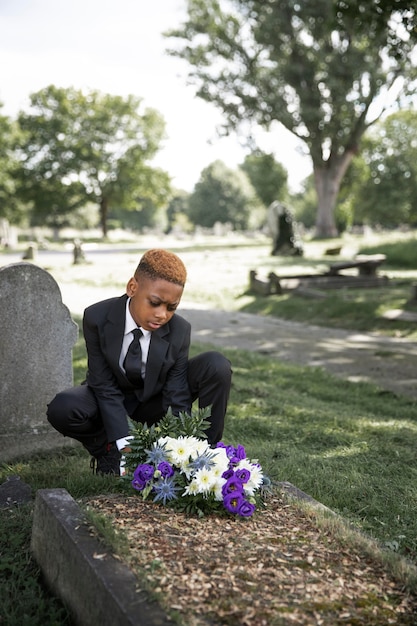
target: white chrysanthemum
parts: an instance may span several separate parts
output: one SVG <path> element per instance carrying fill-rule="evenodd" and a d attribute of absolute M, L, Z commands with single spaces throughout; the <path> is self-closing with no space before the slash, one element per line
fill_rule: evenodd
<path fill-rule="evenodd" d="M 204 468 L 197 470 L 194 476 L 193 480 L 196 484 L 198 489 L 198 493 L 203 493 L 207 494 L 210 490 L 211 491 L 216 482 L 216 478 L 211 470 Z"/>
<path fill-rule="evenodd" d="M 200 450 L 207 448 L 207 442 L 199 439 L 193 436 L 184 436 L 183 438 L 187 443 L 187 447 L 190 452 L 190 456 L 194 459 L 198 454 L 201 454 Z"/>
<path fill-rule="evenodd" d="M 196 439 L 195 452 L 195 456 L 200 455 L 200 456 L 212 451 L 210 447 L 210 446 L 206 440 L 198 439 Z"/>
<path fill-rule="evenodd" d="M 185 496 L 189 495 L 194 496 L 198 494 L 199 492 L 198 490 L 198 486 L 195 480 L 192 480 L 186 487 L 182 495 Z"/>
<path fill-rule="evenodd" d="M 225 483 L 226 483 L 226 479 L 220 477 L 220 478 L 217 479 L 212 488 L 212 492 L 215 500 L 218 501 L 222 501 L 223 499 L 222 488 Z"/>
<path fill-rule="evenodd" d="M 161 437 L 157 440 L 157 444 L 162 447 L 165 445 L 166 449 L 167 448 L 169 443 L 174 440 L 174 438 L 167 436 L 163 436 L 165 437 Z"/>
<path fill-rule="evenodd" d="M 226 449 L 221 447 L 212 450 L 212 459 L 215 464 L 212 470 L 221 474 L 228 469 L 229 465 L 229 460 L 227 456 Z"/>
<path fill-rule="evenodd" d="M 253 495 L 258 488 L 262 485 L 263 479 L 263 472 L 261 466 L 257 464 L 252 462 L 247 458 L 240 461 L 234 469 L 239 469 L 243 468 L 250 471 L 250 477 L 248 482 L 244 486 L 244 492 L 249 495 Z"/>
<path fill-rule="evenodd" d="M 159 439 L 158 442 L 161 446 L 164 442 L 168 460 L 172 464 L 177 466 L 182 469 L 187 467 L 190 459 L 194 453 L 196 443 L 197 439 L 194 437 L 185 437 L 181 436 L 177 438 L 165 437 Z"/>

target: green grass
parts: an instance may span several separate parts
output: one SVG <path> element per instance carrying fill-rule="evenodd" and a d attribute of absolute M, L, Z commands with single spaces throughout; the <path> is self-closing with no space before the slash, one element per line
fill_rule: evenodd
<path fill-rule="evenodd" d="M 39 626 L 43 625 L 66 626 L 71 624 L 68 613 L 59 601 L 51 596 L 42 584 L 39 568 L 31 557 L 30 546 L 32 511 L 32 507 L 28 505 L 0 512 L 0 594 L 1 598 L 0 611 L 0 623 L 9 626 Z"/>
<path fill-rule="evenodd" d="M 417 236 L 412 233 L 393 239 L 381 235 L 380 242 L 373 245 L 360 240 L 355 243 L 356 252 L 362 254 L 385 254 L 387 258 L 379 270 L 380 276 L 387 276 L 389 280 L 384 286 L 368 288 L 349 288 L 322 290 L 323 298 L 304 297 L 295 291 L 264 297 L 256 296 L 248 291 L 248 286 L 236 297 L 235 307 L 246 312 L 278 317 L 294 321 L 310 323 L 314 325 L 366 332 L 377 332 L 384 335 L 417 339 L 417 322 L 411 323 L 407 321 L 385 319 L 383 315 L 389 310 L 400 309 L 417 313 L 417 301 L 412 299 L 413 288 L 417 281 Z M 306 256 L 301 259 L 278 257 L 271 260 L 264 258 L 259 265 L 259 276 L 266 277 L 269 271 L 273 271 L 279 276 L 318 274 L 325 272 L 332 263 L 346 258 L 325 256 L 324 252 L 327 247 L 332 247 L 331 243 L 308 242 L 306 246 Z"/>
<path fill-rule="evenodd" d="M 411 307 L 407 302 L 411 293 L 411 280 L 404 280 L 388 286 L 371 289 L 350 289 L 330 290 L 325 293 L 325 299 L 316 299 L 309 297 L 303 297 L 294 293 L 288 293 L 261 298 L 252 295 L 241 308 L 243 311 L 321 326 L 345 329 L 353 329 L 364 332 L 377 332 L 386 336 L 407 337 L 411 339 L 417 339 L 417 322 L 411 323 L 407 321 L 384 319 L 383 314 L 389 310 L 394 309 L 410 310 L 417 313 L 417 306 Z"/>
<path fill-rule="evenodd" d="M 290 366 L 267 357 L 237 350 L 225 350 L 233 365 L 234 375 L 224 441 L 244 444 L 250 457 L 258 458 L 273 480 L 291 482 L 342 516 L 351 524 L 417 564 L 417 462 L 415 443 L 417 439 L 417 402 L 385 392 L 369 384 L 342 381 L 319 369 Z M 388 252 L 396 280 L 386 288 L 371 290 L 344 290 L 329 293 L 325 300 L 313 300 L 290 295 L 261 298 L 246 294 L 241 285 L 233 290 L 233 302 L 222 292 L 218 294 L 207 287 L 209 302 L 221 300 L 235 308 L 312 323 L 355 330 L 369 330 L 415 338 L 416 332 L 411 325 L 381 320 L 380 313 L 388 308 L 403 308 L 407 301 L 411 284 L 417 274 L 417 263 L 413 245 L 403 241 L 368 250 Z M 71 620 L 64 606 L 45 590 L 38 568 L 31 557 L 29 547 L 33 506 L 29 505 L 0 511 L 0 623 L 12 626 L 71 625 Z M 17 474 L 36 491 L 40 488 L 66 488 L 75 499 L 122 489 L 117 481 L 91 475 L 88 454 L 79 448 L 68 448 L 55 453 L 39 454 L 0 467 L 0 484 L 11 474 Z M 75 383 L 82 382 L 86 369 L 85 350 L 81 335 L 73 354 Z M 269 259 L 264 246 L 260 252 L 263 268 L 291 269 L 291 259 Z M 321 262 L 319 254 L 313 259 L 296 260 L 306 269 Z M 245 260 L 244 275 L 253 262 L 253 258 Z M 192 352 L 200 351 L 204 346 L 194 346 Z"/>
<path fill-rule="evenodd" d="M 229 355 L 233 363 L 234 375 L 233 389 L 226 433 L 230 441 L 243 441 L 250 456 L 260 459 L 267 473 L 275 480 L 289 481 L 386 545 L 390 545 L 417 562 L 417 467 L 415 451 L 417 432 L 417 402 L 383 392 L 373 385 L 353 383 L 329 378 L 328 374 L 319 369 L 293 367 L 256 355 L 237 351 Z"/>
<path fill-rule="evenodd" d="M 415 449 L 417 434 L 417 403 L 405 398 L 383 393 L 377 387 L 333 379 L 319 369 L 292 367 L 266 357 L 238 350 L 227 350 L 226 354 L 233 363 L 234 376 L 224 440 L 233 443 L 244 443 L 249 456 L 260 460 L 265 470 L 274 480 L 291 482 L 385 545 L 417 563 L 417 467 Z M 49 597 L 42 585 L 38 569 L 28 553 L 32 505 L 18 509 L 1 511 L 0 594 L 3 599 L 1 613 L 6 624 L 69 624 L 65 610 L 56 599 Z M 112 479 L 95 477 L 90 473 L 87 453 L 78 448 L 71 448 L 52 454 L 41 454 L 3 466 L 0 472 L 0 483 L 11 474 L 17 474 L 35 490 L 41 488 L 66 488 L 74 498 L 121 490 L 120 484 Z M 76 369 L 84 359 L 83 348 L 79 343 L 75 352 Z M 204 348 L 195 346 L 192 353 Z"/>
<path fill-rule="evenodd" d="M 392 241 L 392 238 L 373 245 L 366 244 L 362 246 L 361 251 L 362 254 L 385 254 L 390 266 L 402 269 L 417 269 L 417 237 L 412 233 L 410 234 L 406 234 L 400 239 L 396 241 Z"/>

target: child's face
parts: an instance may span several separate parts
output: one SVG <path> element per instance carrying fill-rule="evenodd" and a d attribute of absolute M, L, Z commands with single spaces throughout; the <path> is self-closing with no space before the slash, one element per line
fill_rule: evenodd
<path fill-rule="evenodd" d="M 147 330 L 152 331 L 156 330 L 167 323 L 172 317 L 180 302 L 184 287 L 162 279 L 153 280 L 141 278 L 137 280 L 133 276 L 128 282 L 126 290 L 127 295 L 131 297 L 130 304 L 130 312 L 137 325 Z"/>

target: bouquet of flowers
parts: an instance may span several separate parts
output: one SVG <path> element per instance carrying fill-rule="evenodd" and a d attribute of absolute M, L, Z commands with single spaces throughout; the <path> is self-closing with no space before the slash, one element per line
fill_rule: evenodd
<path fill-rule="evenodd" d="M 145 499 L 151 496 L 154 501 L 171 506 L 179 510 L 196 513 L 200 515 L 213 511 L 224 512 L 244 517 L 252 516 L 260 499 L 262 487 L 266 481 L 261 467 L 256 460 L 249 460 L 242 445 L 234 446 L 218 443 L 216 447 L 211 447 L 203 430 L 209 425 L 205 418 L 209 415 L 209 409 L 203 409 L 190 415 L 184 414 L 175 417 L 171 411 L 155 426 L 149 427 L 145 424 L 131 423 L 131 451 L 125 456 L 126 470 L 125 477 L 131 485 Z"/>

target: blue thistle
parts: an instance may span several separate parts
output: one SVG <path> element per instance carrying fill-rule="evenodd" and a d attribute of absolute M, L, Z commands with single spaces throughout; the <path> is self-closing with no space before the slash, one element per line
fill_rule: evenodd
<path fill-rule="evenodd" d="M 145 450 L 146 454 L 147 454 L 146 461 L 156 467 L 162 462 L 167 460 L 165 446 L 166 448 L 166 444 L 160 445 L 154 442 L 152 450 Z"/>
<path fill-rule="evenodd" d="M 162 501 L 163 505 L 166 505 L 166 502 L 177 498 L 176 492 L 181 488 L 175 486 L 174 477 L 172 476 L 165 479 L 162 479 L 155 483 L 153 489 L 154 493 L 156 494 L 153 501 L 155 502 Z"/>
<path fill-rule="evenodd" d="M 196 458 L 190 463 L 190 467 L 195 471 L 203 469 L 209 470 L 215 466 L 215 463 L 213 459 L 214 454 L 207 451 L 202 454 L 198 454 Z"/>

